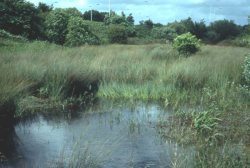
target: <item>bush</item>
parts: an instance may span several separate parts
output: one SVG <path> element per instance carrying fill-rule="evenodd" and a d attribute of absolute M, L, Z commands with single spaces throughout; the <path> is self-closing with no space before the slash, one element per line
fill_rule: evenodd
<path fill-rule="evenodd" d="M 88 25 L 85 24 L 83 19 L 79 17 L 71 17 L 69 21 L 67 29 L 68 33 L 66 36 L 66 45 L 72 47 L 76 46 L 80 46 L 84 44 L 95 45 L 100 44 L 100 41 L 97 36 L 96 36 L 91 32 L 89 30 Z"/>
<path fill-rule="evenodd" d="M 248 55 L 245 59 L 243 67 L 244 68 L 243 73 L 244 79 L 248 87 L 249 86 L 250 88 L 250 55 Z"/>
<path fill-rule="evenodd" d="M 64 10 L 60 9 L 56 9 L 49 13 L 49 14 L 46 19 L 45 23 L 46 27 L 46 35 L 48 39 L 50 42 L 54 42 L 58 44 L 64 44 L 66 35 L 67 34 L 68 16 L 65 12 Z"/>
<path fill-rule="evenodd" d="M 187 33 L 180 35 L 175 38 L 174 40 L 173 47 L 181 54 L 183 54 L 187 56 L 191 54 L 193 54 L 197 52 L 198 50 L 199 52 L 200 46 L 200 40 L 195 37 L 195 36 L 190 33 Z"/>
<path fill-rule="evenodd" d="M 110 43 L 120 43 L 122 44 L 127 43 L 127 39 L 128 37 L 126 27 L 121 25 L 110 25 L 108 32 L 108 36 Z"/>

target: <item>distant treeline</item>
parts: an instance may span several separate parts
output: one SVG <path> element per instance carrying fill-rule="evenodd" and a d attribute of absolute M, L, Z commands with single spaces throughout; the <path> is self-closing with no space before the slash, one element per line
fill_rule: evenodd
<path fill-rule="evenodd" d="M 134 25 L 134 18 L 132 14 L 126 15 L 122 12 L 120 15 L 112 11 L 110 17 L 108 12 L 100 12 L 96 10 L 81 12 L 75 8 L 55 8 L 44 3 L 39 3 L 38 6 L 24 0 L 2 0 L 0 3 L 0 28 L 15 35 L 20 35 L 31 40 L 46 40 L 58 44 L 72 46 L 78 46 L 84 44 L 119 43 L 127 43 L 128 37 L 136 37 L 140 39 L 164 39 L 171 42 L 178 35 L 189 32 L 197 37 L 207 43 L 217 43 L 224 40 L 233 38 L 241 35 L 250 34 L 250 28 L 249 24 L 244 26 L 238 25 L 230 20 L 219 20 L 206 25 L 203 20 L 196 22 L 189 18 L 179 21 L 172 22 L 165 25 L 159 23 L 155 23 L 151 20 L 140 21 L 138 25 Z M 91 18 L 93 22 L 90 22 Z"/>

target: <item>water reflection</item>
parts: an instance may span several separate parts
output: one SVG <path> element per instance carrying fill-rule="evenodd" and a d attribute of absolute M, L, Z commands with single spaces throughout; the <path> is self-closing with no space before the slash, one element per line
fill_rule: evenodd
<path fill-rule="evenodd" d="M 20 140 L 21 145 L 16 149 L 22 154 L 23 158 L 15 164 L 19 167 L 25 167 L 29 166 L 36 167 L 50 167 L 55 164 L 60 165 L 66 165 L 71 163 L 76 165 L 79 160 L 84 160 L 85 164 L 89 164 L 106 168 L 119 167 L 170 167 L 171 164 L 169 150 L 171 144 L 166 144 L 159 136 L 155 128 L 157 121 L 168 114 L 161 109 L 159 105 L 153 104 L 135 103 L 113 102 L 101 101 L 96 105 L 79 113 L 75 114 L 76 117 L 67 116 L 63 115 L 51 118 L 47 116 L 40 116 L 29 122 L 21 122 L 15 127 L 16 133 Z"/>

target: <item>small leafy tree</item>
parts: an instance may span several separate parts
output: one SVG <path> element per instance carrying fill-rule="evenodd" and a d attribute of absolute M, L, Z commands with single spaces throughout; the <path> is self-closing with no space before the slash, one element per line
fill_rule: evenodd
<path fill-rule="evenodd" d="M 128 37 L 126 27 L 122 25 L 110 25 L 108 32 L 108 36 L 110 43 L 123 43 L 121 44 L 127 43 L 127 39 Z"/>
<path fill-rule="evenodd" d="M 100 40 L 91 32 L 89 30 L 88 25 L 86 25 L 83 19 L 79 17 L 71 17 L 69 21 L 67 29 L 68 33 L 66 36 L 66 43 L 64 43 L 68 46 L 74 47 L 75 46 L 79 46 L 84 44 L 95 45 L 100 44 Z"/>
<path fill-rule="evenodd" d="M 68 16 L 63 9 L 56 9 L 49 13 L 49 14 L 46 18 L 45 24 L 46 26 L 46 35 L 49 41 L 59 44 L 64 44 L 66 35 L 67 34 Z"/>
<path fill-rule="evenodd" d="M 181 54 L 183 54 L 187 56 L 195 53 L 198 51 L 199 51 L 200 47 L 200 40 L 195 37 L 195 36 L 190 33 L 187 33 L 180 35 L 175 38 L 173 43 L 173 47 Z"/>

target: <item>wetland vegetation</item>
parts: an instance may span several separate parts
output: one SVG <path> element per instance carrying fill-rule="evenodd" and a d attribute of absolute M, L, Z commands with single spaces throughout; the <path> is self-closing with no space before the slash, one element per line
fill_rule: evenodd
<path fill-rule="evenodd" d="M 132 15 L 127 16 L 111 13 L 111 17 L 104 13 L 95 12 L 100 14 L 96 21 L 88 21 L 88 12 L 83 14 L 75 8 L 63 9 L 56 9 L 41 3 L 37 7 L 25 1 L 19 0 L 19 5 L 6 1 L 2 2 L 0 7 L 6 9 L 6 16 L 15 18 L 10 11 L 16 8 L 21 11 L 30 8 L 34 11 L 34 18 L 41 17 L 39 23 L 45 30 L 41 29 L 37 30 L 32 19 L 26 20 L 23 24 L 30 23 L 29 30 L 25 29 L 25 25 L 18 27 L 15 22 L 7 22 L 6 18 L 0 18 L 2 22 L 0 34 L 0 167 L 8 165 L 8 160 L 16 164 L 22 152 L 30 159 L 35 159 L 24 150 L 31 147 L 26 145 L 20 145 L 19 138 L 24 142 L 29 142 L 24 130 L 29 130 L 32 136 L 39 136 L 52 144 L 45 145 L 54 161 L 48 167 L 101 167 L 116 166 L 122 163 L 124 167 L 191 167 L 246 168 L 250 166 L 250 32 L 249 25 L 241 26 L 227 20 L 216 21 L 207 26 L 203 21 L 195 22 L 190 18 L 165 25 L 154 24 L 151 20 L 142 21 L 139 25 L 135 25 Z M 93 143 L 79 151 L 75 151 L 70 149 L 83 145 L 82 141 L 69 140 L 64 159 L 63 152 L 56 144 L 81 135 L 81 130 L 90 125 L 91 130 L 86 132 L 87 141 L 94 141 L 106 151 L 98 152 Z M 114 150 L 111 142 L 104 143 L 98 143 L 102 140 L 106 142 L 107 138 L 118 138 L 118 133 L 122 133 L 128 142 L 132 141 L 139 149 L 131 153 L 132 157 L 119 158 L 121 163 L 111 161 L 117 155 L 122 156 L 125 151 L 134 147 L 127 147 L 126 141 L 121 140 L 121 148 Z M 55 127 L 55 137 L 47 140 L 41 131 L 37 131 L 40 125 L 46 133 Z M 114 154 L 110 158 L 102 160 L 98 156 L 107 154 L 109 145 Z M 62 136 L 61 131 L 68 131 L 67 127 L 76 132 L 68 134 L 68 139 Z M 151 141 L 156 137 L 156 141 L 167 143 L 153 146 Z M 103 137 L 89 137 L 95 130 Z M 35 165 L 47 161 L 44 155 L 40 161 L 31 163 Z M 51 23 L 58 19 L 62 24 L 56 25 Z M 49 148 L 55 149 L 57 153 L 50 153 Z M 158 157 L 165 157 L 158 160 L 152 151 L 156 152 Z M 38 143 L 35 139 L 31 144 L 35 145 Z M 31 167 L 23 162 L 23 167 Z M 102 124 L 108 122 L 109 128 Z M 107 131 L 108 135 L 100 134 Z M 26 4 L 25 9 L 20 4 Z M 112 127 L 117 127 L 112 133 Z M 160 148 L 166 149 L 165 153 Z M 147 146 L 151 151 L 147 151 Z M 57 155 L 61 152 L 62 156 Z M 130 135 L 136 132 L 134 136 Z"/>

